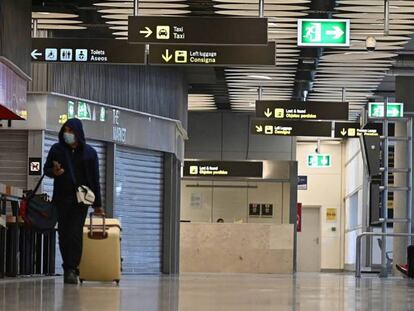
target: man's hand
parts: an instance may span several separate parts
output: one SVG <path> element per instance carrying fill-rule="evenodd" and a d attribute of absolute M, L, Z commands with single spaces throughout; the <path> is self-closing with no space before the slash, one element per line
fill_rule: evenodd
<path fill-rule="evenodd" d="M 106 213 L 105 212 L 103 208 L 101 207 L 95 207 L 94 209 L 94 213 L 98 215 L 102 215 Z"/>
<path fill-rule="evenodd" d="M 65 172 L 63 168 L 62 168 L 60 163 L 56 161 L 53 161 L 53 175 L 57 177 L 62 175 Z"/>

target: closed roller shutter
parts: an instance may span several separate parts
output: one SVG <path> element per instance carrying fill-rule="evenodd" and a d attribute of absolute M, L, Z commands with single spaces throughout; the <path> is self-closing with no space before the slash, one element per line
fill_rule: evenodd
<path fill-rule="evenodd" d="M 163 192 L 164 177 L 163 176 L 163 155 L 159 152 L 153 152 L 129 148 L 121 146 L 117 146 L 116 152 L 115 171 L 116 176 L 115 187 L 115 197 L 114 216 L 120 219 L 123 227 L 122 240 L 123 272 L 131 274 L 157 274 L 161 272 L 162 243 L 162 224 Z"/>
<path fill-rule="evenodd" d="M 91 140 L 87 140 L 87 143 L 94 147 L 97 152 L 99 161 L 100 183 L 101 187 L 102 205 L 105 206 L 106 184 L 106 144 L 103 142 Z M 53 144 L 58 143 L 58 137 L 56 133 L 46 132 L 44 142 L 44 164 L 48 153 Z M 48 193 L 51 197 L 53 193 L 53 179 L 51 178 L 45 177 L 43 183 L 43 192 Z M 57 243 L 56 250 L 56 273 L 63 273 L 62 266 L 62 260 L 60 254 L 59 248 Z"/>
<path fill-rule="evenodd" d="M 0 130 L 0 183 L 9 185 L 25 189 L 27 188 L 28 143 L 28 131 Z"/>

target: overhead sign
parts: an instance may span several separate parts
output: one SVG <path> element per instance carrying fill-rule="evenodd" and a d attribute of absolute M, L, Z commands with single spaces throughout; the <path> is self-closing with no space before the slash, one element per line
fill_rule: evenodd
<path fill-rule="evenodd" d="M 307 157 L 307 166 L 311 168 L 322 168 L 331 167 L 332 164 L 331 159 L 331 155 L 329 154 L 322 154 L 316 153 L 318 154 L 309 154 Z"/>
<path fill-rule="evenodd" d="M 42 158 L 36 158 L 30 157 L 29 160 L 29 175 L 32 176 L 36 176 L 41 175 L 42 171 Z"/>
<path fill-rule="evenodd" d="M 145 45 L 131 45 L 124 41 L 111 39 L 66 39 L 44 38 L 32 38 L 32 45 L 31 58 L 33 62 L 44 62 L 83 63 L 101 63 L 124 64 L 145 64 Z"/>
<path fill-rule="evenodd" d="M 331 137 L 331 129 L 332 125 L 331 122 L 295 121 L 283 121 L 279 120 L 263 119 L 254 118 L 251 123 L 251 133 L 256 135 L 277 136 L 300 136 L 323 137 Z"/>
<path fill-rule="evenodd" d="M 311 46 L 315 47 L 319 46 L 332 47 L 342 47 L 350 45 L 350 20 L 332 19 L 298 19 L 297 46 Z"/>
<path fill-rule="evenodd" d="M 268 41 L 267 18 L 240 18 L 218 17 L 177 17 L 155 16 L 130 16 L 128 20 L 128 42 L 133 43 L 170 44 L 200 44 L 204 45 L 208 44 L 215 45 L 267 45 Z"/>
<path fill-rule="evenodd" d="M 384 108 L 385 104 L 382 102 L 372 102 L 368 104 L 368 116 L 371 118 L 380 118 L 384 117 Z M 404 113 L 403 104 L 404 103 L 387 103 L 387 117 L 392 118 L 402 118 Z"/>
<path fill-rule="evenodd" d="M 240 177 L 263 178 L 263 162 L 256 162 L 242 161 L 238 162 L 234 161 L 184 161 L 184 170 L 183 175 L 186 177 Z"/>
<path fill-rule="evenodd" d="M 157 65 L 187 65 L 210 66 L 250 65 L 260 66 L 271 65 L 275 65 L 275 43 L 273 42 L 265 46 L 185 46 L 181 45 L 173 46 L 166 46 L 158 45 L 150 47 L 149 63 Z"/>
<path fill-rule="evenodd" d="M 311 102 L 291 101 L 272 101 L 270 100 L 264 101 L 256 101 L 256 117 L 294 120 L 348 120 L 349 116 L 349 104 L 346 102 L 317 102 L 309 101 Z"/>
<path fill-rule="evenodd" d="M 362 135 L 367 136 L 378 136 L 382 134 L 382 127 L 381 129 L 375 124 L 368 124 L 363 128 L 359 128 L 361 127 L 359 123 L 349 122 L 335 122 L 334 133 L 335 137 L 338 138 L 357 138 Z"/>

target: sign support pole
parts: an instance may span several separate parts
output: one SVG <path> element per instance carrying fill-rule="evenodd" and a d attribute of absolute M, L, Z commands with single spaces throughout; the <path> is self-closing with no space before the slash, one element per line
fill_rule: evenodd
<path fill-rule="evenodd" d="M 260 86 L 258 88 L 258 100 L 262 100 L 263 94 L 263 88 L 264 87 Z"/>
<path fill-rule="evenodd" d="M 384 0 L 384 35 L 387 36 L 389 35 L 389 31 L 390 13 L 390 5 L 389 0 Z"/>
<path fill-rule="evenodd" d="M 139 0 L 134 0 L 134 16 L 138 16 L 139 8 Z"/>
<path fill-rule="evenodd" d="M 264 0 L 259 0 L 259 17 L 263 18 L 264 16 Z"/>
<path fill-rule="evenodd" d="M 33 37 L 36 38 L 37 36 L 38 20 L 36 19 L 31 20 L 33 21 Z"/>
<path fill-rule="evenodd" d="M 134 16 L 138 16 L 139 14 L 139 0 L 134 0 Z M 146 44 L 145 47 L 145 64 L 148 64 L 149 50 L 150 49 L 149 44 Z"/>

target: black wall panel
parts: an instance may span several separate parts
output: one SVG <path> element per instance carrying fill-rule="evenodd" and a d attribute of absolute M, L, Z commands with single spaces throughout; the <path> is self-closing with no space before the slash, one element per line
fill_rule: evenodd
<path fill-rule="evenodd" d="M 82 64 L 48 64 L 48 83 L 49 91 L 75 96 L 104 103 L 171 118 L 181 120 L 185 128 L 187 123 L 187 85 L 182 69 L 148 66 L 137 66 Z"/>
<path fill-rule="evenodd" d="M 21 69 L 28 75 L 30 75 L 30 61 L 31 39 L 31 1 L 27 0 L 0 0 L 0 55 L 6 57 Z"/>

